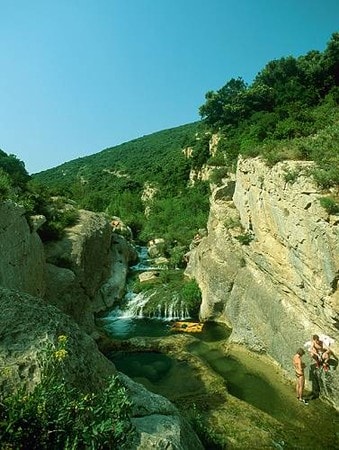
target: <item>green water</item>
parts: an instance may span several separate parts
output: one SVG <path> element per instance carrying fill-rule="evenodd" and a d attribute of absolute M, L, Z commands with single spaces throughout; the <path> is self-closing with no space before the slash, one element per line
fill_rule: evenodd
<path fill-rule="evenodd" d="M 296 445 L 289 443 L 285 448 L 309 450 L 322 450 L 339 449 L 339 420 L 338 413 L 327 404 L 318 399 L 311 400 L 307 407 L 296 400 L 294 385 L 286 381 L 278 371 L 271 366 L 263 364 L 258 358 L 241 355 L 225 355 L 222 345 L 228 338 L 231 331 L 221 325 L 211 323 L 206 324 L 202 333 L 197 333 L 184 350 L 201 360 L 210 370 L 224 379 L 227 390 L 230 394 L 268 414 L 284 424 L 291 434 L 291 439 Z M 175 402 L 183 398 L 198 396 L 204 391 L 204 384 L 188 361 L 180 360 L 161 353 L 146 351 L 140 352 L 114 352 L 108 355 L 119 370 L 151 391 L 164 396 Z M 132 337 L 136 335 L 156 336 L 169 334 L 169 324 L 158 321 L 143 321 L 139 319 L 137 325 L 125 335 Z"/>

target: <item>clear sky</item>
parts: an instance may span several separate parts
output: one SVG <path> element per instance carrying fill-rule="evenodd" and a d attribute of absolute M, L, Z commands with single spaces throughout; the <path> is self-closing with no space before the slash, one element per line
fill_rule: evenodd
<path fill-rule="evenodd" d="M 339 30 L 339 0 L 0 0 L 0 148 L 23 161 L 29 173 L 35 173 L 79 157 L 96 153 L 106 148 L 161 130 L 199 120 L 198 108 L 204 103 L 206 91 L 220 89 L 230 78 L 241 76 L 249 84 L 268 61 L 285 56 L 299 56 L 313 49 L 323 51 L 332 33 Z"/>

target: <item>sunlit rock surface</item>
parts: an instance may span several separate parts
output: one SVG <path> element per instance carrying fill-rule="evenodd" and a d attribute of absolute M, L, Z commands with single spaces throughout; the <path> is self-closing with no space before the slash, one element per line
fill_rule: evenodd
<path fill-rule="evenodd" d="M 258 158 L 239 161 L 235 178 L 226 180 L 224 186 L 217 188 L 212 194 L 207 236 L 190 253 L 186 274 L 196 278 L 202 291 L 201 320 L 213 319 L 223 321 L 232 328 L 231 341 L 242 344 L 255 351 L 269 354 L 292 376 L 291 357 L 298 347 L 302 346 L 315 333 L 328 335 L 335 339 L 332 349 L 339 356 L 338 328 L 339 298 L 338 286 L 339 268 L 339 217 L 328 214 L 320 205 L 319 198 L 325 195 L 318 190 L 309 175 L 310 162 L 282 162 L 270 169 Z M 329 375 L 330 401 L 339 408 L 339 371 L 333 370 Z M 305 358 L 308 365 L 311 359 Z"/>

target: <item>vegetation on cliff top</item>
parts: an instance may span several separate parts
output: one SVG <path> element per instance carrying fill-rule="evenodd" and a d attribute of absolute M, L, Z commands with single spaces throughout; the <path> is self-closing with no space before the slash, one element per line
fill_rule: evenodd
<path fill-rule="evenodd" d="M 250 85 L 246 84 L 242 78 L 232 79 L 216 92 L 212 91 L 206 93 L 206 101 L 200 108 L 200 112 L 207 129 L 220 134 L 219 151 L 229 168 L 234 168 L 238 155 L 249 156 L 261 155 L 272 165 L 283 159 L 313 160 L 317 163 L 316 179 L 322 187 L 339 185 L 339 154 L 338 150 L 339 138 L 339 34 L 334 32 L 324 52 L 312 51 L 297 58 L 291 56 L 271 61 L 260 71 Z"/>

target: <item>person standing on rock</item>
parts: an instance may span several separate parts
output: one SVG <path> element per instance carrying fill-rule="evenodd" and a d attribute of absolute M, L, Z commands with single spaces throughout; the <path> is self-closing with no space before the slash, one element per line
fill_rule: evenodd
<path fill-rule="evenodd" d="M 306 353 L 305 352 L 303 348 L 299 348 L 296 352 L 296 353 L 293 357 L 293 365 L 294 367 L 297 380 L 296 383 L 296 389 L 297 397 L 299 401 L 305 403 L 303 404 L 308 404 L 308 402 L 303 398 L 303 394 L 305 382 L 305 378 L 304 371 L 306 365 L 305 364 L 302 360 L 302 356 Z"/>

